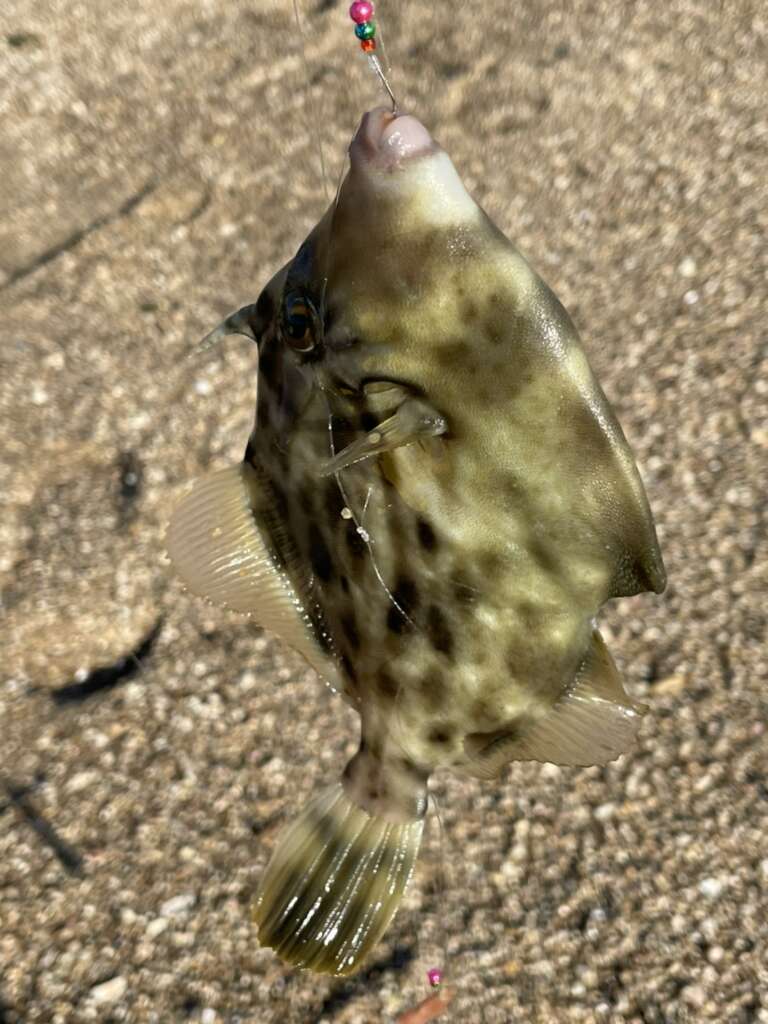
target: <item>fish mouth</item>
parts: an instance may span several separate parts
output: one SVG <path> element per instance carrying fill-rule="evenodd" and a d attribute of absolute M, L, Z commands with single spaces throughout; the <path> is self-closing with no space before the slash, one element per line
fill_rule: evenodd
<path fill-rule="evenodd" d="M 353 167 L 361 163 L 385 169 L 393 170 L 411 159 L 433 153 L 437 147 L 429 132 L 416 117 L 408 114 L 396 114 L 385 108 L 379 107 L 365 113 L 350 146 L 350 156 Z"/>

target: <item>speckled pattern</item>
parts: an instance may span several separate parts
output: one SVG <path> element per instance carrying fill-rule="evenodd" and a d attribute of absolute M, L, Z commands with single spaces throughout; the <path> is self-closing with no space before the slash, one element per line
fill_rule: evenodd
<path fill-rule="evenodd" d="M 196 339 L 258 290 L 304 238 L 325 204 L 315 141 L 322 137 L 333 189 L 358 114 L 378 99 L 341 4 L 306 3 L 306 67 L 298 47 L 289 4 L 186 2 L 110 4 L 9 0 L 0 35 L 0 409 L 3 433 L 1 542 L 3 670 L 0 693 L 0 1019 L 10 1022 L 391 1022 L 426 994 L 425 969 L 439 962 L 459 991 L 445 1019 L 470 1022 L 631 1022 L 635 1024 L 768 1022 L 768 901 L 764 496 L 767 442 L 765 344 L 768 128 L 762 95 L 768 23 L 757 0 L 715 7 L 706 1 L 441 4 L 439 41 L 422 4 L 379 1 L 379 11 L 399 92 L 450 153 L 466 184 L 564 301 L 641 464 L 671 580 L 664 597 L 632 597 L 609 609 L 600 625 L 633 697 L 651 703 L 636 752 L 605 770 L 514 765 L 495 783 L 435 779 L 445 831 L 430 830 L 403 910 L 359 977 L 338 982 L 294 974 L 258 947 L 246 910 L 280 827 L 315 788 L 333 780 L 357 744 L 354 714 L 319 686 L 297 658 L 243 619 L 200 605 L 172 579 L 162 553 L 163 524 L 190 479 L 240 458 L 253 414 L 253 348 L 236 338 L 199 361 L 185 359 Z"/>

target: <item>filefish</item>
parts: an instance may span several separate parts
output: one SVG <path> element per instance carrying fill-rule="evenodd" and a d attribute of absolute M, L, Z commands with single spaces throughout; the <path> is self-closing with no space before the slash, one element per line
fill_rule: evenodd
<path fill-rule="evenodd" d="M 594 618 L 607 599 L 664 589 L 665 573 L 649 506 L 631 451 L 561 303 L 465 189 L 451 160 L 416 117 L 375 109 L 364 115 L 349 149 L 349 169 L 335 200 L 292 259 L 268 283 L 256 301 L 231 314 L 209 337 L 241 333 L 258 345 L 256 421 L 242 462 L 199 481 L 172 516 L 166 546 L 189 590 L 251 615 L 294 647 L 361 716 L 360 748 L 334 783 L 314 795 L 279 840 L 255 895 L 254 918 L 260 943 L 294 966 L 339 976 L 355 971 L 393 918 L 414 867 L 424 826 L 430 775 L 440 767 L 487 780 L 517 759 L 568 765 L 606 764 L 630 748 L 645 709 L 626 694 Z"/>

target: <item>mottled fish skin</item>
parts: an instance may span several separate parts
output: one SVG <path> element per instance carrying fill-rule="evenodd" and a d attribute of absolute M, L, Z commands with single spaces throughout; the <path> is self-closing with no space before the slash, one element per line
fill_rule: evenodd
<path fill-rule="evenodd" d="M 360 750 L 344 771 L 343 788 L 352 805 L 385 822 L 404 825 L 424 816 L 428 777 L 441 765 L 484 776 L 516 757 L 579 764 L 609 761 L 631 742 L 638 710 L 623 692 L 593 620 L 606 599 L 664 588 L 665 575 L 648 503 L 627 442 L 589 365 L 572 322 L 555 296 L 464 189 L 450 160 L 417 121 L 376 110 L 365 116 L 351 148 L 351 166 L 338 198 L 293 258 L 265 288 L 258 300 L 223 325 L 254 337 L 259 347 L 257 413 L 245 460 L 264 497 L 251 511 L 275 565 L 291 582 L 315 642 L 362 721 Z M 289 931 L 286 906 L 269 898 L 260 913 L 266 940 L 292 963 L 339 971 L 341 960 L 323 960 L 320 937 L 302 945 Z M 271 865 L 269 886 L 301 891 L 302 861 L 290 854 L 285 870 Z M 616 736 L 601 748 L 593 710 L 615 715 Z M 321 833 L 315 810 L 301 827 Z"/>
<path fill-rule="evenodd" d="M 515 728 L 556 701 L 571 682 L 590 641 L 593 617 L 608 598 L 664 588 L 664 571 L 648 504 L 628 445 L 582 350 L 575 328 L 557 298 L 465 192 L 443 152 L 388 172 L 393 181 L 375 189 L 353 151 L 352 168 L 338 199 L 295 258 L 262 293 L 257 422 L 245 456 L 270 485 L 279 529 L 265 524 L 285 562 L 309 570 L 300 586 L 344 671 L 347 686 L 363 717 L 363 751 L 351 771 L 366 777 L 365 806 L 408 805 L 423 789 L 423 776 L 438 766 L 463 763 L 466 735 Z M 335 452 L 374 427 L 396 407 L 403 391 L 424 396 L 449 422 L 447 435 L 357 463 L 336 476 L 321 478 L 318 469 L 330 455 L 329 418 Z M 278 324 L 284 294 L 304 294 L 323 317 L 314 349 L 298 355 L 286 344 Z M 392 389 L 366 393 L 366 382 L 392 382 Z"/>

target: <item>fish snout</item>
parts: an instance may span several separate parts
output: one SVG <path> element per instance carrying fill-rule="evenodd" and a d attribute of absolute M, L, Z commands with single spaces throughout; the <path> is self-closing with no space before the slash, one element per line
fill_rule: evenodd
<path fill-rule="evenodd" d="M 350 148 L 350 156 L 353 167 L 362 163 L 392 170 L 408 159 L 434 152 L 436 145 L 429 132 L 416 117 L 406 114 L 394 114 L 388 109 L 380 107 L 365 113 Z"/>

